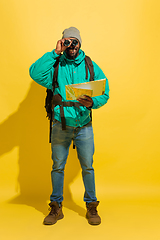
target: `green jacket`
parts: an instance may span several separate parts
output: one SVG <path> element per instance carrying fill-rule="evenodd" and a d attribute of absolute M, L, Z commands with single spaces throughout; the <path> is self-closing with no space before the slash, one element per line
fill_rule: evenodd
<path fill-rule="evenodd" d="M 89 81 L 90 75 L 88 70 L 88 80 L 86 80 L 85 60 L 85 54 L 80 48 L 79 53 L 76 59 L 72 60 L 67 58 L 65 52 L 60 56 L 58 72 L 58 81 L 59 87 L 55 89 L 55 94 L 60 94 L 62 97 L 62 101 L 66 101 L 65 85 L 81 83 Z M 39 84 L 49 89 L 52 89 L 52 83 L 53 79 L 54 67 L 53 66 L 58 56 L 55 52 L 55 49 L 54 51 L 45 53 L 42 57 L 32 64 L 29 70 L 31 78 Z M 66 125 L 74 127 L 81 127 L 86 124 L 90 121 L 90 110 L 84 106 L 80 106 L 80 109 L 76 107 L 64 107 L 64 113 L 66 121 Z M 92 109 L 97 109 L 106 104 L 109 98 L 109 90 L 108 81 L 101 69 L 100 69 L 96 63 L 92 61 L 94 69 L 94 80 L 98 80 L 106 78 L 106 84 L 105 91 L 104 95 L 99 96 L 95 97 L 92 97 L 93 103 Z M 59 121 L 61 121 L 60 113 L 60 109 L 59 105 L 54 108 L 54 118 Z"/>

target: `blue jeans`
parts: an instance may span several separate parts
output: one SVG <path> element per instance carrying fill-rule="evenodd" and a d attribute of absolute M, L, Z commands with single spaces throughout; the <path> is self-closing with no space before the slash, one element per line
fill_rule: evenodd
<path fill-rule="evenodd" d="M 53 165 L 51 175 L 53 191 L 50 197 L 50 202 L 55 201 L 59 203 L 63 201 L 63 190 L 64 174 L 64 170 L 69 151 L 69 148 L 72 141 L 73 140 L 77 150 L 79 160 L 81 165 L 82 171 L 82 175 L 85 188 L 84 199 L 86 203 L 97 201 L 95 194 L 95 183 L 94 170 L 92 166 L 93 162 L 94 146 L 94 141 L 92 124 L 91 122 L 86 125 L 82 127 L 74 127 L 66 126 L 66 130 L 62 130 L 62 126 L 61 123 L 54 119 L 53 123 L 51 139 L 52 155 Z"/>

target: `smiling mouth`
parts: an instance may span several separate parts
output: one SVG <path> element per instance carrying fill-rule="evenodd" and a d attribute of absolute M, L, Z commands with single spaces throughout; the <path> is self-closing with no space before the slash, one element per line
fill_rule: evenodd
<path fill-rule="evenodd" d="M 70 48 L 68 50 L 70 54 L 72 54 L 76 53 L 77 49 L 75 47 L 74 49 Z"/>
<path fill-rule="evenodd" d="M 70 53 L 74 53 L 76 51 L 71 49 L 69 51 Z"/>

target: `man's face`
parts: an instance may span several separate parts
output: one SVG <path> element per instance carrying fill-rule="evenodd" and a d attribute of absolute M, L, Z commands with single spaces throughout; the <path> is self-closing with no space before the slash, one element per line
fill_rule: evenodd
<path fill-rule="evenodd" d="M 70 38 L 68 39 L 72 41 L 73 40 L 77 40 L 78 42 L 79 43 L 75 46 L 74 46 L 71 44 L 65 51 L 67 55 L 68 58 L 70 59 L 74 59 L 78 56 L 80 47 L 80 45 L 79 41 L 75 38 Z"/>

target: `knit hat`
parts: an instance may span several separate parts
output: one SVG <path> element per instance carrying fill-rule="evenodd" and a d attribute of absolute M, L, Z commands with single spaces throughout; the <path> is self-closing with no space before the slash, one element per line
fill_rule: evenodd
<path fill-rule="evenodd" d="M 63 36 L 62 34 L 62 38 L 68 38 L 72 37 L 78 39 L 81 45 L 82 42 L 80 34 L 80 32 L 77 28 L 73 27 L 69 27 L 71 28 L 66 29 L 62 32 Z"/>

